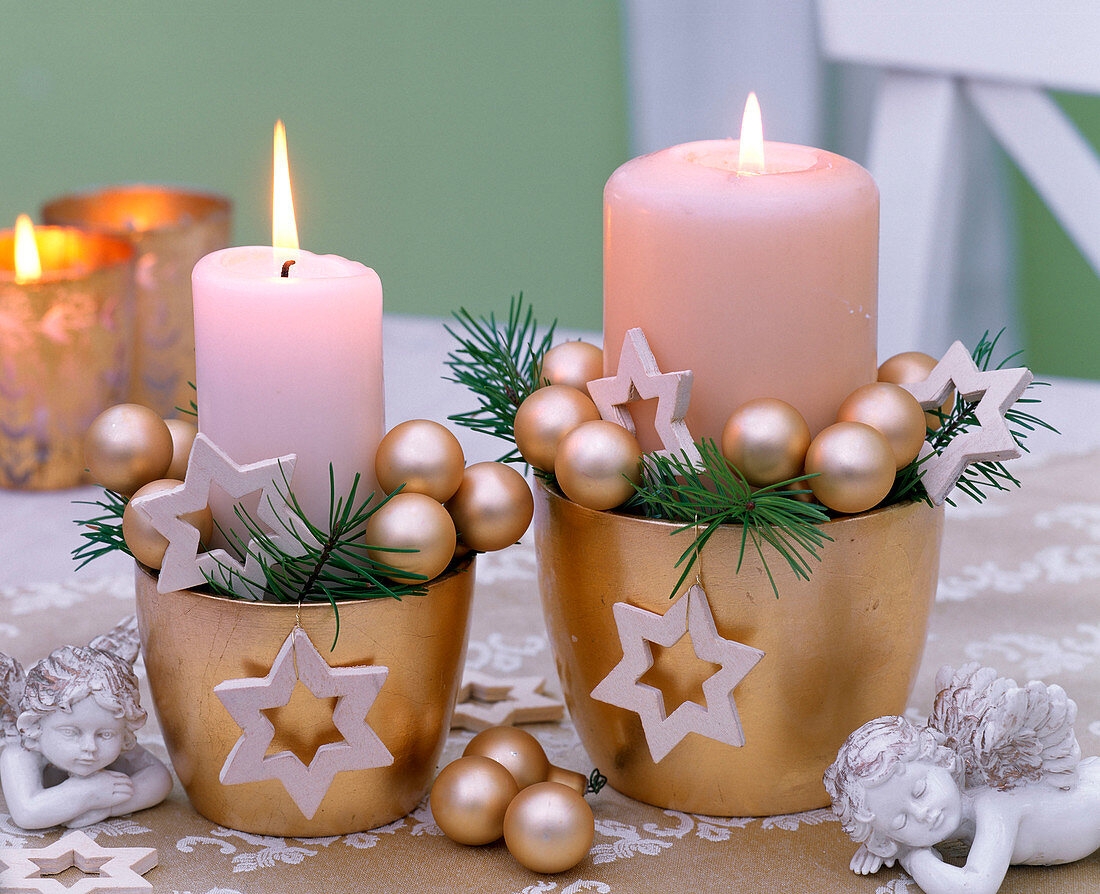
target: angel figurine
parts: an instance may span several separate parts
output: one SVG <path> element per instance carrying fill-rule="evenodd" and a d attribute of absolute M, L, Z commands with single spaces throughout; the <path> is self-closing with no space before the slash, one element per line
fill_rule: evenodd
<path fill-rule="evenodd" d="M 901 716 L 883 717 L 870 721 L 849 736 L 823 780 L 845 831 L 860 846 L 850 864 L 854 873 L 867 874 L 898 861 L 927 894 L 996 894 L 1011 864 L 1057 864 L 1079 860 L 1100 849 L 1100 758 L 1082 759 L 1073 728 L 1077 708 L 1059 686 L 1032 682 L 1023 687 L 974 662 L 956 671 L 944 666 L 937 675 L 934 707 L 925 727 L 919 729 Z M 964 866 L 946 864 L 934 846 L 953 838 L 970 846 Z"/>
<path fill-rule="evenodd" d="M 139 650 L 135 620 L 131 617 L 107 634 L 92 641 L 87 647 L 63 646 L 34 665 L 26 675 L 16 660 L 0 653 L 0 784 L 12 821 L 26 830 L 62 825 L 76 828 L 149 807 L 163 801 L 172 787 L 172 778 L 164 764 L 136 742 L 135 732 L 145 724 L 147 714 L 140 705 L 138 683 L 132 667 Z"/>

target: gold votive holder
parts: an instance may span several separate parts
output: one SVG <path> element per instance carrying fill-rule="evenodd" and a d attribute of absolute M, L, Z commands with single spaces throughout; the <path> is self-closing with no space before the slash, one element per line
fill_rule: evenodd
<path fill-rule="evenodd" d="M 83 437 L 92 420 L 109 406 L 127 399 L 132 338 L 133 247 L 123 239 L 64 227 L 36 227 L 35 237 L 43 273 L 32 281 L 17 283 L 14 271 L 14 230 L 0 231 L 0 487 L 38 490 L 72 487 L 84 481 Z"/>
<path fill-rule="evenodd" d="M 166 186 L 137 184 L 111 187 L 56 198 L 43 205 L 42 216 L 45 223 L 77 226 L 126 238 L 135 248 L 135 338 L 128 401 L 151 407 L 164 417 L 175 416 L 177 407 L 188 408 L 194 395 L 190 384 L 195 380 L 194 330 L 190 272 L 200 257 L 230 244 L 231 202 L 224 196 Z"/>

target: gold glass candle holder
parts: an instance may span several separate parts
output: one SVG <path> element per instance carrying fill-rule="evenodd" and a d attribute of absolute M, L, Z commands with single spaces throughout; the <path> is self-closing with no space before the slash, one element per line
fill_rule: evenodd
<path fill-rule="evenodd" d="M 127 398 L 132 337 L 133 248 L 123 239 L 61 227 L 38 227 L 34 236 L 43 271 L 29 279 L 15 274 L 15 231 L 0 231 L 0 488 L 49 489 L 77 486 L 84 479 L 83 436 L 89 425 L 103 409 Z"/>
<path fill-rule="evenodd" d="M 231 201 L 222 196 L 157 185 L 126 185 L 56 198 L 43 206 L 41 215 L 46 223 L 71 225 L 128 238 L 135 248 L 135 342 L 128 401 L 149 406 L 165 417 L 176 415 L 175 407 L 188 407 L 193 397 L 190 383 L 195 381 L 194 325 L 191 292 L 191 270 L 200 257 L 230 244 Z"/>

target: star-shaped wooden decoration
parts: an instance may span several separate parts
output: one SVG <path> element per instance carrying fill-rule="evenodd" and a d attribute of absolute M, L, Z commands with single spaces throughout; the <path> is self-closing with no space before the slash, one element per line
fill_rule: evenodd
<path fill-rule="evenodd" d="M 940 454 L 935 455 L 927 442 L 921 452 L 923 474 L 921 479 L 929 496 L 936 505 L 942 504 L 969 464 L 984 460 L 1001 461 L 1019 457 L 1023 452 L 1012 436 L 1005 419 L 1005 414 L 1020 397 L 1034 377 L 1027 368 L 980 370 L 963 344 L 956 340 L 923 382 L 903 385 L 925 409 L 939 407 L 955 389 L 969 403 L 977 402 L 972 411 L 979 424 L 976 429 L 957 435 Z"/>
<path fill-rule="evenodd" d="M 204 508 L 209 504 L 211 486 L 217 484 L 231 499 L 238 500 L 251 493 L 261 492 L 256 517 L 275 533 L 279 545 L 291 553 L 301 545 L 287 532 L 293 521 L 283 490 L 292 477 L 296 458 L 294 454 L 243 465 L 235 462 L 202 433 L 196 436 L 189 459 L 184 483 L 174 489 L 132 500 L 134 507 L 146 513 L 155 529 L 168 540 L 157 584 L 158 592 L 166 593 L 207 583 L 208 576 L 221 578 L 239 595 L 257 599 L 262 597 L 264 576 L 260 565 L 270 558 L 251 541 L 244 565 L 224 550 L 217 549 L 200 553 L 199 531 L 180 517 Z"/>
<path fill-rule="evenodd" d="M 104 848 L 82 831 L 72 831 L 50 845 L 37 849 L 21 848 L 0 849 L 0 861 L 5 867 L 0 872 L 0 891 L 16 894 L 84 894 L 95 891 L 105 891 L 117 894 L 141 894 L 154 888 L 142 876 L 159 863 L 156 848 Z M 84 873 L 94 873 L 68 886 L 55 878 L 43 878 L 42 875 L 54 875 L 74 867 Z"/>
<path fill-rule="evenodd" d="M 764 656 L 762 651 L 719 636 L 704 589 L 695 584 L 662 615 L 623 602 L 615 603 L 613 609 L 624 657 L 592 691 L 592 698 L 639 714 L 653 761 L 660 762 L 690 731 L 736 747 L 744 746 L 745 739 L 732 691 Z M 685 634 L 689 633 L 694 651 L 698 658 L 721 667 L 701 685 L 707 707 L 686 700 L 667 717 L 660 689 L 638 682 L 653 663 L 651 642 L 670 648 Z"/>
<path fill-rule="evenodd" d="M 693 464 L 700 462 L 700 456 L 685 420 L 690 403 L 693 371 L 661 373 L 642 329 L 634 328 L 626 332 L 615 376 L 593 380 L 588 383 L 588 390 L 604 420 L 616 423 L 636 435 L 636 426 L 627 406 L 631 402 L 656 398 L 658 402 L 654 426 L 663 448 L 657 455 L 679 455 L 686 452 Z"/>
<path fill-rule="evenodd" d="M 393 764 L 393 755 L 365 720 L 388 675 L 389 668 L 381 666 L 330 667 L 301 628 L 296 626 L 284 642 L 267 676 L 229 680 L 214 686 L 214 692 L 243 731 L 221 768 L 220 781 L 225 785 L 278 779 L 307 819 L 312 819 L 338 772 L 375 768 Z M 345 740 L 320 746 L 308 766 L 289 750 L 266 756 L 276 730 L 263 711 L 287 705 L 299 679 L 316 698 L 339 697 L 332 716 L 333 725 Z"/>
<path fill-rule="evenodd" d="M 495 726 L 504 726 L 560 720 L 565 712 L 562 704 L 542 693 L 546 678 L 536 676 L 502 679 L 489 676 L 476 671 L 466 671 L 451 723 L 451 729 L 464 729 L 476 732 Z"/>

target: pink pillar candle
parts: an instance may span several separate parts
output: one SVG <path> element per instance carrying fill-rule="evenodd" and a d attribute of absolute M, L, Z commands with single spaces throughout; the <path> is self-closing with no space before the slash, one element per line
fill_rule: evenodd
<path fill-rule="evenodd" d="M 762 397 L 778 397 L 799 408 L 814 434 L 834 421 L 838 406 L 853 389 L 876 379 L 878 191 L 870 175 L 853 161 L 822 150 L 774 142 L 765 143 L 766 170 L 759 174 L 738 173 L 738 140 L 687 143 L 629 161 L 612 174 L 604 192 L 604 351 L 606 376 L 615 372 L 625 331 L 642 327 L 662 371 L 694 370 L 694 384 L 687 422 L 694 437 L 718 440 L 728 415 L 745 401 Z M 656 447 L 651 436 L 642 443 L 646 450 Z"/>

